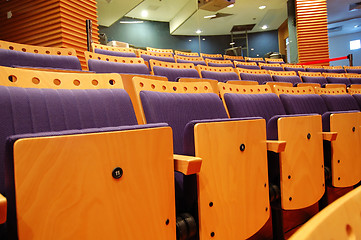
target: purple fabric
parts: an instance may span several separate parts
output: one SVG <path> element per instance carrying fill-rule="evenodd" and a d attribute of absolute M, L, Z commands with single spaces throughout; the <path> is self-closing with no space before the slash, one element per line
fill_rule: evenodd
<path fill-rule="evenodd" d="M 56 68 L 70 70 L 72 69 L 77 70 L 82 70 L 81 65 L 79 59 L 75 56 L 50 55 L 46 54 L 39 54 L 26 52 L 16 51 L 12 50 L 0 49 L 0 66 L 4 66 L 11 67 L 15 65 L 18 66 L 41 67 L 44 68 Z"/>
<path fill-rule="evenodd" d="M 260 70 L 260 67 L 259 66 L 251 65 L 247 65 L 237 64 L 236 66 L 237 68 L 250 69 L 255 69 Z"/>
<path fill-rule="evenodd" d="M 190 57 L 199 57 L 199 55 L 197 56 L 192 56 L 183 54 L 179 54 L 179 53 L 175 55 L 179 56 Z"/>
<path fill-rule="evenodd" d="M 285 70 L 281 67 L 273 66 L 261 66 L 261 69 L 269 70 L 274 71 L 283 71 Z"/>
<path fill-rule="evenodd" d="M 273 80 L 271 76 L 272 75 L 266 74 L 258 74 L 244 73 L 240 73 L 240 76 L 242 80 L 251 80 L 256 81 L 260 84 L 263 84 L 267 82 L 272 82 Z"/>
<path fill-rule="evenodd" d="M 209 62 L 208 65 L 208 66 L 215 67 L 233 67 L 234 69 L 234 65 L 230 63 L 229 64 L 225 64 L 221 63 L 223 64 Z"/>
<path fill-rule="evenodd" d="M 62 68 L 48 67 L 42 67 L 26 66 L 13 65 L 10 67 L 17 68 L 26 68 L 36 70 L 52 70 L 69 71 L 83 73 L 96 73 L 92 71 L 79 70 L 77 69 L 66 69 Z"/>
<path fill-rule="evenodd" d="M 321 96 L 314 94 L 295 95 L 289 94 L 280 94 L 280 98 L 285 109 L 287 114 L 319 114 L 321 115 L 328 111 L 327 107 Z"/>
<path fill-rule="evenodd" d="M 113 56 L 126 57 L 134 57 L 135 59 L 136 55 L 134 52 L 122 52 L 107 50 L 95 48 L 94 51 L 96 53 L 100 54 Z"/>
<path fill-rule="evenodd" d="M 247 62 L 256 62 L 258 66 L 258 63 L 265 63 L 265 61 L 253 60 L 247 60 Z"/>
<path fill-rule="evenodd" d="M 93 71 L 97 73 L 126 73 L 141 74 L 145 74 L 149 75 L 149 71 L 148 67 L 144 64 L 130 64 L 124 63 L 112 62 L 97 60 L 90 59 L 89 61 L 88 59 L 88 64 L 89 70 Z"/>
<path fill-rule="evenodd" d="M 152 59 L 165 62 L 175 62 L 174 58 L 170 57 L 161 57 L 149 55 L 143 54 L 142 53 L 140 57 L 144 59 L 144 61 L 150 62 L 148 61 L 151 59 Z"/>
<path fill-rule="evenodd" d="M 325 69 L 325 72 L 330 73 L 345 73 L 347 72 L 343 69 Z"/>
<path fill-rule="evenodd" d="M 171 126 L 173 130 L 174 152 L 177 154 L 183 154 L 183 140 L 184 128 L 187 123 L 193 120 L 198 120 L 220 118 L 227 118 L 226 112 L 223 106 L 222 102 L 216 94 L 212 93 L 189 94 L 169 93 L 165 93 L 146 91 L 142 91 L 140 95 L 147 123 L 155 123 L 166 122 Z"/>
<path fill-rule="evenodd" d="M 347 69 L 347 71 L 346 69 L 347 73 L 354 73 L 361 74 L 361 69 Z"/>
<path fill-rule="evenodd" d="M 306 70 L 306 72 L 318 72 L 322 73 L 326 71 L 322 68 L 305 68 Z"/>
<path fill-rule="evenodd" d="M 177 63 L 192 63 L 197 66 L 198 65 L 202 65 L 206 66 L 207 65 L 205 61 L 192 61 L 177 59 Z"/>
<path fill-rule="evenodd" d="M 325 94 L 320 96 L 322 97 L 322 98 L 326 104 L 328 111 L 345 111 L 356 110 L 360 110 L 356 100 L 351 95 L 347 94 L 333 95 L 329 95 Z"/>
<path fill-rule="evenodd" d="M 237 74 L 238 73 L 232 72 L 221 72 L 205 71 L 201 71 L 202 78 L 214 79 L 219 81 L 220 82 L 225 82 L 229 80 L 240 80 Z"/>
<path fill-rule="evenodd" d="M 268 94 L 241 94 L 225 93 L 224 97 L 228 110 L 229 114 L 231 118 L 250 117 L 259 117 L 263 118 L 268 122 L 271 117 L 275 115 L 285 115 L 286 113 L 280 100 L 277 95 L 272 93 Z"/>
<path fill-rule="evenodd" d="M 13 240 L 16 235 L 16 220 L 14 200 L 10 192 L 14 190 L 13 179 L 13 171 L 7 171 L 6 167 L 8 163 L 12 163 L 12 159 L 8 159 L 9 149 L 5 147 L 7 140 L 10 136 L 17 135 L 56 131 L 77 130 L 92 128 L 106 128 L 106 132 L 111 127 L 115 127 L 127 125 L 136 125 L 137 122 L 131 101 L 125 90 L 119 89 L 75 90 L 33 89 L 0 86 L 0 140 L 2 143 L 0 150 L 0 192 L 5 194 L 8 199 L 9 208 L 8 213 L 7 230 Z"/>
<path fill-rule="evenodd" d="M 352 85 L 353 84 L 361 84 L 361 78 L 354 78 L 353 77 L 349 78 L 349 79 Z"/>
<path fill-rule="evenodd" d="M 222 57 L 209 57 L 203 56 L 203 59 L 207 59 L 218 60 L 224 60 L 224 58 Z"/>
<path fill-rule="evenodd" d="M 347 86 L 351 85 L 351 83 L 349 79 L 345 77 L 326 77 L 327 82 L 330 83 L 341 84 L 345 84 Z"/>
<path fill-rule="evenodd" d="M 361 94 L 355 94 L 351 95 L 353 96 L 357 103 L 360 109 L 361 109 Z"/>
<path fill-rule="evenodd" d="M 289 82 L 293 84 L 294 85 L 295 85 L 302 82 L 299 76 L 283 76 L 273 75 L 272 77 L 275 82 Z"/>
<path fill-rule="evenodd" d="M 283 62 L 269 60 L 266 62 L 271 64 L 275 63 L 273 64 L 283 64 L 286 62 L 282 61 Z"/>
<path fill-rule="evenodd" d="M 155 66 L 152 68 L 155 75 L 163 76 L 167 77 L 169 81 L 176 81 L 178 77 L 179 78 L 181 77 L 190 78 L 199 78 L 199 74 L 197 70 L 195 69 L 185 69 L 171 68 Z"/>
<path fill-rule="evenodd" d="M 298 72 L 301 71 L 301 72 L 306 71 L 302 68 L 298 68 L 288 67 L 284 67 L 284 70 L 287 71 L 295 71 L 297 74 L 298 76 Z"/>
<path fill-rule="evenodd" d="M 325 77 L 317 77 L 307 76 L 303 76 L 301 77 L 303 82 L 308 83 L 319 83 L 322 87 L 322 85 L 327 84 L 327 82 Z"/>

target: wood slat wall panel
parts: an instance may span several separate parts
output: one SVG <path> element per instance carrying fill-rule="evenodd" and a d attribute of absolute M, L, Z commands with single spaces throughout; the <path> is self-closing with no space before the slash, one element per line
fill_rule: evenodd
<path fill-rule="evenodd" d="M 50 47 L 60 47 L 75 48 L 83 68 L 86 69 L 86 66 L 84 53 L 87 49 L 85 22 L 86 19 L 91 19 L 93 24 L 92 30 L 93 34 L 92 38 L 93 42 L 98 43 L 98 31 L 96 0 L 24 0 L 20 1 L 0 1 L 0 39 L 8 41 L 26 44 Z M 8 11 L 11 11 L 13 16 L 8 20 L 6 16 Z"/>
<path fill-rule="evenodd" d="M 313 61 L 321 60 L 329 58 L 329 45 L 328 41 L 327 20 L 327 5 L 326 0 L 296 0 L 297 31 L 299 62 L 302 63 Z M 323 65 L 328 65 L 327 63 Z"/>

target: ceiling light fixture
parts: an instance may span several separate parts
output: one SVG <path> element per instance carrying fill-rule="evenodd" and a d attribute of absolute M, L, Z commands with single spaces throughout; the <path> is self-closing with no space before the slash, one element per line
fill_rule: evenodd
<path fill-rule="evenodd" d="M 267 25 L 263 25 L 261 28 L 261 29 L 265 30 L 269 27 Z"/>
<path fill-rule="evenodd" d="M 354 25 L 354 28 L 356 28 L 360 27 L 360 25 Z"/>
<path fill-rule="evenodd" d="M 143 17 L 147 17 L 148 15 L 148 11 L 146 10 L 142 10 L 141 15 Z"/>
<path fill-rule="evenodd" d="M 266 6 L 264 5 L 263 5 L 258 8 L 262 10 L 266 8 Z"/>
<path fill-rule="evenodd" d="M 230 4 L 232 5 L 228 5 L 227 8 L 231 8 L 234 7 L 234 4 Z"/>
<path fill-rule="evenodd" d="M 203 38 L 202 40 L 205 41 L 207 39 Z"/>
<path fill-rule="evenodd" d="M 124 24 L 139 24 L 145 22 L 143 21 L 119 21 L 119 23 Z"/>
<path fill-rule="evenodd" d="M 193 40 L 189 39 L 189 43 L 190 42 Z"/>
<path fill-rule="evenodd" d="M 213 18 L 217 16 L 214 14 L 213 15 L 208 15 L 203 17 L 206 19 L 209 18 Z"/>
<path fill-rule="evenodd" d="M 202 32 L 199 28 L 197 31 L 196 29 L 196 34 L 198 34 L 202 33 Z"/>
<path fill-rule="evenodd" d="M 235 43 L 236 42 L 231 42 L 230 45 L 234 45 Z"/>

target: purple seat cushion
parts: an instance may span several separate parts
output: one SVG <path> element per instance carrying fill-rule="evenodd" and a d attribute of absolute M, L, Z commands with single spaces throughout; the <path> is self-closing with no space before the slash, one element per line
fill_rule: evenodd
<path fill-rule="evenodd" d="M 262 66 L 261 69 L 269 70 L 274 71 L 283 71 L 285 70 L 281 67 L 273 66 Z"/>
<path fill-rule="evenodd" d="M 361 78 L 354 78 L 353 77 L 349 78 L 349 79 L 352 85 L 353 84 L 361 84 Z"/>
<path fill-rule="evenodd" d="M 200 57 L 198 56 L 192 56 L 184 54 L 178 54 L 180 53 L 176 54 L 176 55 L 186 57 Z"/>
<path fill-rule="evenodd" d="M 100 54 L 113 56 L 126 57 L 134 57 L 135 59 L 136 55 L 134 52 L 121 52 L 108 50 L 100 49 L 95 48 L 94 51 L 95 53 L 99 53 Z"/>
<path fill-rule="evenodd" d="M 361 109 L 361 94 L 355 94 L 351 95 L 353 96 L 357 103 L 360 109 Z"/>
<path fill-rule="evenodd" d="M 202 78 L 214 79 L 219 81 L 220 82 L 225 82 L 229 80 L 239 80 L 237 73 L 233 72 L 221 72 L 205 71 L 201 71 Z"/>
<path fill-rule="evenodd" d="M 251 65 L 247 65 L 237 64 L 236 66 L 237 68 L 250 69 L 255 69 L 260 70 L 260 67 L 258 66 Z"/>
<path fill-rule="evenodd" d="M 354 73 L 361 74 L 361 69 L 347 69 L 347 71 L 346 69 L 347 73 Z"/>
<path fill-rule="evenodd" d="M 345 111 L 356 110 L 360 110 L 356 100 L 352 96 L 348 94 L 332 95 L 327 95 L 323 94 L 325 95 L 321 95 L 322 98 L 326 104 L 328 111 Z"/>
<path fill-rule="evenodd" d="M 293 84 L 294 85 L 298 84 L 296 83 L 300 83 L 302 82 L 299 76 L 283 76 L 273 75 L 272 77 L 275 82 L 289 82 Z"/>
<path fill-rule="evenodd" d="M 9 67 L 16 66 L 32 67 L 49 68 L 54 68 L 70 70 L 74 69 L 75 70 L 82 70 L 81 65 L 79 59 L 75 56 L 50 55 L 46 54 L 39 54 L 12 50 L 0 49 L 0 66 L 5 66 Z"/>
<path fill-rule="evenodd" d="M 249 80 L 256 81 L 260 84 L 263 84 L 267 82 L 272 82 L 273 80 L 271 76 L 272 75 L 266 74 L 258 74 L 244 73 L 240 73 L 240 76 L 242 80 Z"/>
<path fill-rule="evenodd" d="M 150 59 L 152 59 L 165 62 L 175 62 L 174 58 L 168 57 L 161 57 L 149 55 L 143 54 L 141 54 L 141 58 L 145 59 L 143 60 L 149 62 Z"/>
<path fill-rule="evenodd" d="M 321 115 L 328 111 L 327 107 L 321 96 L 314 94 L 295 95 L 289 94 L 280 94 L 280 98 L 285 109 L 287 114 L 319 114 Z"/>
<path fill-rule="evenodd" d="M 325 69 L 325 72 L 330 73 L 345 73 L 347 72 L 343 69 Z"/>
<path fill-rule="evenodd" d="M 197 66 L 198 65 L 202 65 L 206 66 L 207 65 L 205 61 L 191 61 L 178 59 L 177 62 L 180 63 L 192 63 Z"/>
<path fill-rule="evenodd" d="M 224 96 L 228 111 L 231 118 L 250 117 L 259 117 L 264 118 L 267 122 L 273 115 L 282 115 L 286 114 L 283 106 L 280 100 L 277 95 L 272 93 L 268 94 L 240 94 L 226 93 Z"/>
<path fill-rule="evenodd" d="M 326 78 L 324 77 L 317 77 L 307 76 L 303 76 L 301 77 L 303 82 L 308 83 L 316 83 L 321 84 L 321 86 L 325 84 L 327 84 Z"/>
<path fill-rule="evenodd" d="M 321 68 L 306 68 L 306 72 L 321 72 L 321 73 L 325 72 L 325 69 Z"/>
<path fill-rule="evenodd" d="M 228 64 L 222 64 L 209 62 L 208 65 L 208 66 L 215 67 L 234 67 L 234 65 L 230 63 Z"/>
<path fill-rule="evenodd" d="M 195 69 L 185 69 L 171 68 L 155 66 L 154 65 L 153 70 L 155 75 L 163 76 L 167 77 L 169 81 L 176 81 L 178 77 L 179 78 L 182 77 L 195 78 L 199 78 L 199 74 L 197 70 Z"/>
<path fill-rule="evenodd" d="M 327 82 L 330 83 L 341 84 L 345 84 L 347 86 L 351 85 L 351 83 L 349 79 L 345 77 L 326 77 Z"/>
<path fill-rule="evenodd" d="M 253 60 L 247 60 L 247 62 L 256 62 L 258 66 L 258 63 L 265 63 L 265 61 Z"/>
<path fill-rule="evenodd" d="M 282 61 L 283 62 L 269 60 L 266 62 L 271 64 L 275 63 L 273 64 L 283 64 L 286 62 Z"/>
<path fill-rule="evenodd" d="M 148 67 L 144 64 L 130 64 L 124 63 L 112 62 L 97 60 L 90 59 L 89 61 L 88 59 L 88 66 L 90 71 L 93 71 L 97 73 L 126 73 L 141 74 L 145 74 L 149 75 L 149 71 Z"/>

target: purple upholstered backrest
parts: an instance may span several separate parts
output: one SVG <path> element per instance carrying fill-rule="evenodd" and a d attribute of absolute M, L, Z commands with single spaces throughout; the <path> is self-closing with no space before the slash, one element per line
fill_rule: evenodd
<path fill-rule="evenodd" d="M 229 80 L 239 80 L 237 73 L 233 72 L 223 72 L 205 71 L 201 71 L 202 78 L 214 79 L 219 81 L 220 82 L 225 82 Z"/>
<path fill-rule="evenodd" d="M 356 78 L 350 77 L 349 79 L 352 85 L 353 84 L 361 84 L 361 78 Z"/>
<path fill-rule="evenodd" d="M 299 76 L 283 76 L 273 75 L 272 77 L 275 82 L 289 82 L 293 84 L 294 85 L 298 83 L 301 83 L 302 82 Z"/>
<path fill-rule="evenodd" d="M 320 76 L 320 77 L 307 76 L 303 76 L 301 77 L 303 82 L 308 83 L 318 83 L 322 85 L 325 84 L 327 84 L 327 81 L 325 77 Z"/>
<path fill-rule="evenodd" d="M 210 62 L 209 61 L 208 66 L 215 67 L 233 67 L 235 66 L 231 63 L 227 63 L 229 64 L 225 63 L 224 64 L 222 63 L 214 63 Z"/>
<path fill-rule="evenodd" d="M 344 84 L 348 86 L 351 84 L 350 80 L 348 78 L 344 77 L 326 77 L 327 82 L 329 83 Z"/>
<path fill-rule="evenodd" d="M 255 69 L 259 70 L 261 68 L 259 66 L 251 65 L 247 65 L 237 64 L 236 66 L 237 68 L 250 69 Z"/>
<path fill-rule="evenodd" d="M 347 72 L 343 69 L 325 69 L 325 72 L 330 73 L 345 73 Z"/>
<path fill-rule="evenodd" d="M 95 48 L 94 51 L 95 53 L 99 53 L 100 54 L 113 56 L 126 57 L 136 57 L 136 54 L 133 52 L 121 52 L 108 50 Z"/>
<path fill-rule="evenodd" d="M 306 72 L 321 72 L 321 73 L 325 72 L 325 69 L 323 68 L 305 68 Z"/>
<path fill-rule="evenodd" d="M 152 59 L 165 62 L 175 62 L 174 58 L 168 57 L 161 57 L 144 54 L 140 54 L 142 55 L 140 57 L 144 59 L 144 61 L 150 62 L 148 61 L 151 59 Z"/>
<path fill-rule="evenodd" d="M 206 66 L 207 65 L 205 61 L 191 61 L 179 59 L 177 59 L 177 63 L 192 63 L 197 66 L 198 65 L 202 65 Z"/>
<path fill-rule="evenodd" d="M 260 84 L 263 84 L 267 82 L 272 82 L 273 80 L 271 76 L 272 75 L 266 74 L 258 74 L 244 73 L 240 73 L 240 76 L 242 80 L 249 80 L 256 81 Z"/>
<path fill-rule="evenodd" d="M 322 115 L 324 113 L 328 111 L 327 107 L 321 96 L 314 94 L 295 95 L 289 94 L 280 94 L 280 98 L 285 109 L 288 115 L 289 114 L 318 114 Z"/>
<path fill-rule="evenodd" d="M 280 100 L 277 95 L 272 93 L 268 94 L 244 94 L 226 93 L 224 96 L 227 107 L 231 118 L 250 117 L 262 117 L 267 121 L 273 116 L 278 115 L 282 115 L 286 114 L 283 106 Z"/>
<path fill-rule="evenodd" d="M 256 62 L 257 64 L 260 63 L 265 63 L 265 61 L 261 60 L 247 60 L 247 62 Z"/>
<path fill-rule="evenodd" d="M 288 67 L 284 67 L 284 70 L 287 71 L 294 71 L 298 74 L 299 71 L 302 71 L 300 72 L 305 71 L 303 68 L 298 68 Z"/>
<path fill-rule="evenodd" d="M 222 57 L 213 57 L 203 56 L 202 55 L 203 59 L 207 59 L 218 60 L 224 60 L 224 58 Z"/>
<path fill-rule="evenodd" d="M 227 114 L 220 99 L 217 94 L 211 93 L 188 94 L 184 93 L 164 93 L 148 91 L 141 91 L 140 95 L 145 116 L 147 123 L 159 123 L 163 122 L 167 123 L 171 126 L 173 131 L 174 151 L 177 154 L 183 154 L 183 140 L 184 128 L 189 121 L 196 120 L 222 118 L 227 118 Z"/>
<path fill-rule="evenodd" d="M 281 67 L 273 66 L 261 66 L 261 69 L 269 70 L 274 71 L 283 71 L 285 70 Z"/>
<path fill-rule="evenodd" d="M 155 75 L 163 76 L 167 77 L 169 81 L 176 81 L 179 77 L 198 78 L 200 77 L 197 70 L 195 69 L 185 69 L 171 68 L 155 66 L 152 68 Z"/>
<path fill-rule="evenodd" d="M 354 73 L 361 74 L 361 69 L 347 69 L 347 71 L 346 69 L 347 73 Z"/>
<path fill-rule="evenodd" d="M 31 67 L 48 68 L 52 68 L 68 70 L 82 70 L 81 65 L 79 59 L 75 56 L 51 55 L 45 54 L 41 54 L 25 52 L 12 50 L 0 49 L 0 66 L 6 66 L 11 67 L 15 66 L 20 67 Z"/>
<path fill-rule="evenodd" d="M 352 95 L 356 101 L 360 109 L 361 109 L 361 94 L 356 94 Z"/>
<path fill-rule="evenodd" d="M 0 192 L 8 197 L 8 211 L 7 232 L 12 236 L 8 239 L 15 239 L 16 231 L 16 221 L 14 197 L 13 173 L 10 169 L 13 161 L 5 147 L 10 136 L 16 135 L 57 131 L 76 130 L 95 128 L 107 128 L 128 125 L 136 125 L 137 122 L 131 101 L 125 90 L 119 89 L 75 90 L 33 89 L 0 86 Z M 5 229 L 0 229 L 0 235 L 4 233 Z"/>
<path fill-rule="evenodd" d="M 356 100 L 351 95 L 347 94 L 341 94 L 339 95 L 321 95 L 322 98 L 326 104 L 328 111 L 345 111 L 356 110 L 360 110 Z"/>
<path fill-rule="evenodd" d="M 148 67 L 144 64 L 130 64 L 124 63 L 112 62 L 97 60 L 90 59 L 89 61 L 88 59 L 88 66 L 90 71 L 93 71 L 97 73 L 124 73 L 143 74 L 150 74 Z"/>

